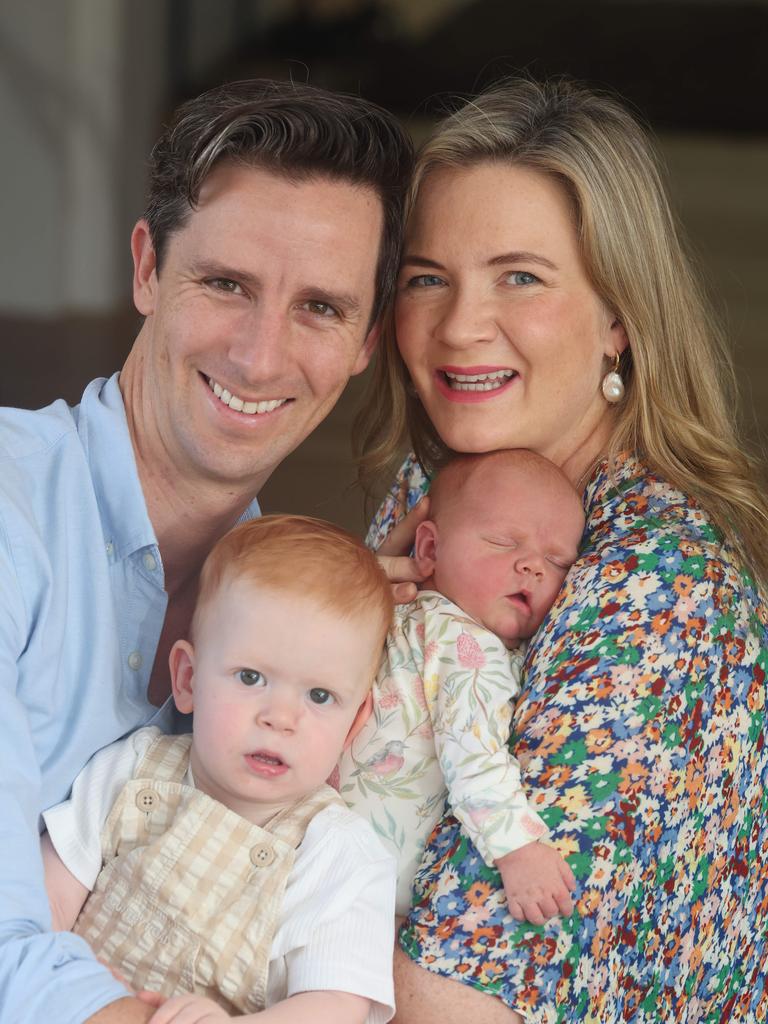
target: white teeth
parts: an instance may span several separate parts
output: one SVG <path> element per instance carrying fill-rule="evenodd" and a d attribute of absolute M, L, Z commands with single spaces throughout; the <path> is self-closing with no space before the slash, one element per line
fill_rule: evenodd
<path fill-rule="evenodd" d="M 263 414 L 273 411 L 285 403 L 288 399 L 278 399 L 255 402 L 246 401 L 230 392 L 211 378 L 208 378 L 208 385 L 216 397 L 224 404 L 236 411 L 251 415 Z"/>
<path fill-rule="evenodd" d="M 443 372 L 453 390 L 466 391 L 490 391 L 500 387 L 517 374 L 514 370 L 504 370 L 489 373 L 473 374 L 461 374 L 447 371 Z"/>

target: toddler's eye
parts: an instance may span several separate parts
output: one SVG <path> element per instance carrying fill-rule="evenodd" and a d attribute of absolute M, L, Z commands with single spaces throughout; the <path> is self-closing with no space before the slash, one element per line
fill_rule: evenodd
<path fill-rule="evenodd" d="M 239 677 L 242 683 L 248 686 L 260 686 L 265 684 L 266 680 L 262 673 L 257 670 L 244 669 L 239 672 Z"/>
<path fill-rule="evenodd" d="M 334 702 L 335 698 L 329 691 L 321 688 L 312 688 L 309 692 L 309 697 L 312 702 L 320 706 L 328 705 Z"/>

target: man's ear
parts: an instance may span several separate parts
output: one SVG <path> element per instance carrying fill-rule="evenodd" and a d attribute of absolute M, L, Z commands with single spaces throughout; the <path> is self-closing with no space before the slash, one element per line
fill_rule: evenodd
<path fill-rule="evenodd" d="M 346 750 L 366 723 L 372 713 L 373 707 L 373 695 L 370 689 L 364 700 L 359 707 L 344 743 L 343 749 Z"/>
<path fill-rule="evenodd" d="M 187 714 L 193 711 L 194 648 L 191 643 L 185 640 L 179 640 L 174 643 L 169 656 L 169 663 L 173 696 L 177 708 L 182 714 Z"/>
<path fill-rule="evenodd" d="M 351 376 L 357 375 L 363 372 L 369 364 L 380 338 L 382 327 L 382 322 L 380 318 L 369 331 L 361 349 L 357 356 L 351 372 Z"/>
<path fill-rule="evenodd" d="M 136 223 L 131 236 L 131 249 L 134 265 L 133 288 L 133 297 L 136 308 L 142 315 L 147 316 L 154 312 L 157 285 L 156 260 L 155 250 L 151 238 L 148 223 L 142 218 Z"/>
<path fill-rule="evenodd" d="M 414 552 L 416 564 L 420 572 L 429 578 L 433 574 L 436 562 L 436 550 L 438 534 L 436 523 L 432 520 L 427 519 L 420 523 L 416 531 L 414 542 Z"/>

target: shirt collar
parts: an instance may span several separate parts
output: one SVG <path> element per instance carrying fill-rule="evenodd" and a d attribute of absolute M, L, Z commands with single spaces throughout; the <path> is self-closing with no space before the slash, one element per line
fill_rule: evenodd
<path fill-rule="evenodd" d="M 76 413 L 80 438 L 88 460 L 106 542 L 112 545 L 115 558 L 122 559 L 142 548 L 156 545 L 156 536 L 149 517 L 138 474 L 123 401 L 116 373 L 108 379 L 101 378 L 91 382 L 86 389 Z"/>
<path fill-rule="evenodd" d="M 76 413 L 79 434 L 88 460 L 106 542 L 112 545 L 115 559 L 122 559 L 143 548 L 157 546 L 155 531 L 150 520 L 139 478 L 122 396 L 118 383 L 119 373 L 107 379 L 99 378 L 88 385 Z M 254 499 L 237 522 L 245 522 L 261 515 L 258 500 Z"/>

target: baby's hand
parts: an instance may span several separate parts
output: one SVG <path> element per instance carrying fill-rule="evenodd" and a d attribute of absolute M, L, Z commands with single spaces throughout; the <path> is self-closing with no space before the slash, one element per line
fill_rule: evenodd
<path fill-rule="evenodd" d="M 187 994 L 168 998 L 150 1019 L 149 1024 L 219 1024 L 223 1021 L 230 1021 L 230 1017 L 220 1006 L 208 998 Z"/>
<path fill-rule="evenodd" d="M 531 842 L 497 860 L 496 865 L 500 871 L 511 916 L 518 920 L 526 920 L 535 925 L 542 925 L 550 918 L 556 916 L 569 916 L 573 910 L 573 904 L 570 894 L 576 887 L 576 881 L 572 871 L 560 854 L 552 846 L 539 842 Z"/>

